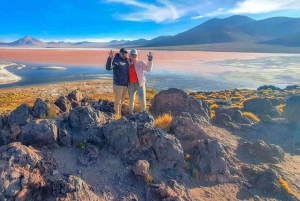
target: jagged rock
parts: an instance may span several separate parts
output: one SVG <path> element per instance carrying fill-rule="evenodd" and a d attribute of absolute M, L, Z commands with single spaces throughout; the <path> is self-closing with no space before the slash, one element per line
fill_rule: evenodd
<path fill-rule="evenodd" d="M 193 200 L 190 193 L 188 189 L 187 189 L 183 186 L 178 184 L 175 180 L 167 180 L 166 183 L 154 184 L 149 184 L 147 187 L 146 196 L 146 200 L 153 201 L 159 201 L 163 200 L 163 201 L 167 200 L 168 201 L 173 200 L 177 200 L 192 201 Z"/>
<path fill-rule="evenodd" d="M 105 122 L 105 117 L 103 113 L 99 111 L 93 109 L 93 108 L 85 106 L 79 106 L 81 107 L 77 107 L 71 110 L 69 116 L 70 122 L 72 129 L 85 129 L 89 127 L 94 124 L 103 123 Z"/>
<path fill-rule="evenodd" d="M 81 102 L 81 101 L 83 98 L 82 93 L 78 90 L 76 90 L 74 91 L 69 94 L 68 94 L 67 98 L 72 102 L 74 101 L 77 102 Z"/>
<path fill-rule="evenodd" d="M 58 140 L 61 144 L 62 145 L 67 147 L 71 147 L 72 145 L 72 137 L 67 129 L 60 128 L 58 132 Z"/>
<path fill-rule="evenodd" d="M 150 113 L 146 112 L 139 112 L 141 113 L 137 113 L 132 115 L 128 117 L 128 120 L 130 120 L 140 124 L 145 124 L 147 123 L 153 125 L 154 119 L 152 115 Z"/>
<path fill-rule="evenodd" d="M 104 146 L 105 142 L 104 136 L 102 131 L 102 127 L 96 126 L 98 125 L 94 125 L 84 130 L 74 131 L 72 132 L 72 136 L 73 146 L 75 147 L 82 146 L 82 143 L 88 143 L 92 144 L 96 146 L 100 149 Z"/>
<path fill-rule="evenodd" d="M 269 100 L 271 102 L 272 106 L 277 106 L 281 104 L 284 104 L 286 102 L 282 99 L 272 98 L 267 98 L 267 100 Z"/>
<path fill-rule="evenodd" d="M 33 200 L 35 199 L 30 199 L 29 195 L 45 186 L 45 178 L 52 170 L 55 164 L 53 160 L 51 164 L 50 159 L 47 163 L 43 158 L 46 156 L 40 155 L 42 154 L 31 147 L 25 146 L 18 142 L 16 142 L 0 147 L 0 176 L 1 174 L 0 183 L 0 200 L 24 200 L 25 198 L 28 200 Z"/>
<path fill-rule="evenodd" d="M 89 144 L 83 151 L 79 157 L 78 158 L 78 163 L 81 165 L 86 167 L 90 165 L 94 165 L 97 164 L 98 160 L 99 152 L 98 148 L 94 146 Z"/>
<path fill-rule="evenodd" d="M 146 160 L 152 165 L 154 165 L 156 162 L 156 156 L 152 148 L 153 147 L 142 146 L 140 146 L 135 148 L 129 149 L 125 151 L 124 152 L 122 156 L 122 161 L 130 165 L 134 164 L 136 161 L 141 160 Z"/>
<path fill-rule="evenodd" d="M 33 108 L 33 116 L 37 118 L 54 117 L 55 117 L 59 114 L 60 110 L 57 106 L 53 104 L 48 101 L 42 101 L 42 99 L 38 98 L 35 102 Z"/>
<path fill-rule="evenodd" d="M 260 116 L 262 116 L 268 114 L 271 109 L 272 109 L 272 105 L 270 101 L 268 99 L 258 98 L 253 98 L 255 99 L 250 99 L 245 101 L 243 104 L 244 107 L 243 108 L 244 111 L 248 111 Z"/>
<path fill-rule="evenodd" d="M 9 125 L 17 124 L 21 126 L 23 126 L 25 125 L 33 119 L 31 107 L 26 104 L 23 104 L 18 107 L 18 108 L 11 112 L 11 113 L 8 118 L 8 121 Z"/>
<path fill-rule="evenodd" d="M 11 133 L 9 137 L 11 141 L 17 141 L 17 137 L 22 133 L 22 129 L 21 128 L 18 124 L 15 124 L 10 127 L 10 131 Z"/>
<path fill-rule="evenodd" d="M 290 122 L 299 123 L 300 123 L 300 96 L 291 96 L 286 102 L 286 104 L 283 110 L 284 115 Z"/>
<path fill-rule="evenodd" d="M 105 138 L 106 143 L 108 146 L 109 151 L 114 154 L 119 154 L 127 150 L 127 149 L 131 149 L 139 146 L 140 145 L 137 133 L 137 125 L 135 122 L 131 121 L 126 121 L 128 120 L 124 118 L 117 121 L 107 124 L 103 126 L 103 134 Z"/>
<path fill-rule="evenodd" d="M 148 162 L 149 161 L 143 160 L 138 160 L 133 167 L 133 171 L 136 176 L 142 176 L 140 177 L 145 178 L 146 175 L 149 174 L 149 166 L 150 166 Z"/>
<path fill-rule="evenodd" d="M 32 121 L 25 126 L 24 127 L 22 132 L 19 137 L 19 141 L 26 145 L 33 145 L 33 144 L 41 146 L 46 145 L 53 145 L 56 143 L 58 135 L 58 130 L 57 125 L 55 120 L 49 119 L 37 119 L 39 120 Z"/>
<path fill-rule="evenodd" d="M 37 191 L 31 196 L 31 200 L 57 200 L 62 201 L 81 200 L 98 201 L 102 201 L 106 200 L 106 196 L 100 197 L 94 193 L 94 189 L 79 177 L 73 175 L 69 175 L 67 179 L 64 179 L 60 178 L 49 184 L 39 191 Z"/>
<path fill-rule="evenodd" d="M 4 116 L 0 115 L 0 129 L 1 131 L 4 127 L 3 117 Z"/>
<path fill-rule="evenodd" d="M 253 143 L 247 142 L 242 145 L 242 147 L 243 147 L 250 150 L 250 153 L 258 157 L 264 161 L 267 162 L 274 163 L 278 163 L 283 161 L 284 159 L 284 152 L 280 146 L 272 144 L 269 145 L 264 142 L 265 141 L 259 140 Z"/>
<path fill-rule="evenodd" d="M 197 123 L 194 122 L 190 114 L 188 113 L 182 113 L 178 116 L 174 117 L 171 124 L 170 133 L 173 133 L 178 140 L 179 140 L 181 144 L 185 154 L 187 153 L 191 153 L 191 150 L 198 144 L 198 140 L 204 139 L 208 139 L 210 138 Z"/>
<path fill-rule="evenodd" d="M 239 171 L 235 165 L 233 161 L 235 161 L 234 157 L 230 155 L 225 146 L 221 145 L 217 140 L 211 140 L 207 139 L 209 140 L 204 140 L 198 141 L 198 146 L 191 155 L 191 161 L 193 165 L 197 168 L 200 174 L 204 174 L 209 176 L 211 181 L 214 177 L 218 182 L 227 182 L 231 180 L 232 176 L 238 175 Z"/>
<path fill-rule="evenodd" d="M 159 116 L 164 114 L 165 113 L 170 113 L 173 117 L 178 115 L 182 112 L 186 112 L 200 116 L 204 117 L 209 122 L 209 118 L 210 110 L 206 102 L 204 101 L 193 99 L 185 92 L 179 89 L 172 88 L 170 89 L 161 91 L 156 95 L 155 96 L 152 101 L 152 104 L 149 109 L 150 113 L 156 116 Z"/>
<path fill-rule="evenodd" d="M 160 135 L 153 137 L 155 136 L 152 137 L 153 141 L 153 149 L 156 155 L 158 161 L 162 164 L 163 164 L 164 168 L 171 168 L 175 166 L 175 165 L 179 165 L 180 167 L 184 167 L 184 155 L 182 147 L 179 141 L 174 135 L 167 134 L 165 135 Z"/>
<path fill-rule="evenodd" d="M 68 99 L 68 98 L 64 96 L 60 96 L 55 102 L 54 104 L 60 108 L 60 110 L 64 111 L 62 112 L 66 112 L 68 113 L 71 109 L 71 103 Z"/>
<path fill-rule="evenodd" d="M 87 106 L 89 106 L 95 109 L 96 110 L 98 110 L 105 113 L 114 113 L 114 102 L 107 100 L 98 99 L 100 100 L 98 101 L 91 99 L 86 98 L 82 100 L 82 105 Z"/>
<path fill-rule="evenodd" d="M 218 124 L 223 125 L 229 122 L 232 122 L 240 124 L 249 124 L 251 123 L 246 117 L 242 116 L 242 112 L 240 110 L 231 108 L 216 108 L 215 110 L 215 114 L 214 121 Z"/>

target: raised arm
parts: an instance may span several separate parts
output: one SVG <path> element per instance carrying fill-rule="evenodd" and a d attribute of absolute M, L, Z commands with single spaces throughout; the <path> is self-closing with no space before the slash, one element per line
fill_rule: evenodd
<path fill-rule="evenodd" d="M 117 67 L 117 63 L 114 62 L 113 59 L 115 55 L 113 51 L 111 50 L 107 53 L 109 53 L 109 56 L 106 63 L 106 70 L 112 70 L 113 68 Z"/>
<path fill-rule="evenodd" d="M 143 70 L 149 72 L 151 72 L 152 68 L 153 68 L 153 64 L 152 59 L 153 59 L 153 55 L 150 51 L 148 56 L 147 54 L 148 58 L 148 60 L 147 65 L 143 60 Z"/>

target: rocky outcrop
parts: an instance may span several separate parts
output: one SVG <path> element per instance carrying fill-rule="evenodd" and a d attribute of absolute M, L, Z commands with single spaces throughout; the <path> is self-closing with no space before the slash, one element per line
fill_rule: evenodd
<path fill-rule="evenodd" d="M 199 140 L 207 139 L 211 139 L 210 138 L 203 130 L 198 123 L 194 122 L 190 114 L 188 113 L 180 113 L 180 115 L 173 118 L 171 125 L 170 132 L 170 133 L 174 134 L 176 138 L 180 141 L 181 144 L 185 154 L 191 154 L 192 150 L 197 146 Z"/>
<path fill-rule="evenodd" d="M 55 102 L 54 104 L 59 107 L 61 111 L 66 112 L 68 113 L 71 109 L 71 103 L 68 98 L 64 96 L 60 96 Z"/>
<path fill-rule="evenodd" d="M 73 102 L 81 102 L 83 98 L 83 97 L 82 93 L 78 90 L 74 90 L 76 91 L 72 91 L 71 93 L 67 95 L 67 97 L 71 102 L 75 101 Z"/>
<path fill-rule="evenodd" d="M 272 144 L 267 144 L 263 141 L 261 140 L 259 140 L 253 143 L 249 142 L 247 142 L 243 143 L 242 146 L 250 151 L 250 153 L 259 158 L 265 162 L 270 163 L 278 163 L 283 161 L 284 159 L 284 152 L 280 146 Z"/>
<path fill-rule="evenodd" d="M 18 107 L 18 108 L 11 112 L 11 113 L 8 118 L 8 121 L 9 125 L 17 124 L 21 126 L 23 126 L 25 125 L 33 119 L 32 112 L 32 111 L 31 107 L 26 104 L 23 104 Z"/>
<path fill-rule="evenodd" d="M 283 110 L 284 114 L 284 115 L 290 122 L 299 123 L 300 123 L 300 96 L 291 96 L 286 102 L 286 104 Z"/>
<path fill-rule="evenodd" d="M 146 200 L 157 201 L 182 201 L 180 200 L 188 201 L 192 201 L 193 199 L 188 189 L 187 189 L 183 186 L 179 184 L 174 180 L 167 180 L 165 183 L 163 182 L 159 184 L 149 184 L 147 188 L 146 196 Z"/>
<path fill-rule="evenodd" d="M 246 117 L 242 116 L 242 112 L 240 110 L 232 108 L 216 108 L 215 111 L 215 115 L 214 119 L 213 119 L 216 124 L 227 126 L 233 123 L 240 124 L 250 124 L 251 122 Z"/>
<path fill-rule="evenodd" d="M 143 160 L 138 160 L 133 167 L 133 171 L 136 177 L 137 176 L 141 176 L 139 177 L 145 178 L 146 175 L 149 174 L 149 166 L 150 166 L 148 162 L 149 161 Z"/>
<path fill-rule="evenodd" d="M 42 100 L 38 98 L 35 102 L 33 108 L 33 116 L 36 118 L 47 118 L 45 117 L 52 118 L 56 118 L 60 112 L 60 109 L 54 104 L 48 101 L 42 101 Z"/>
<path fill-rule="evenodd" d="M 49 119 L 37 119 L 39 120 L 32 121 L 25 126 L 24 127 L 19 137 L 19 141 L 26 145 L 36 145 L 40 146 L 47 145 L 51 145 L 49 146 L 56 144 L 58 135 L 58 128 L 55 120 Z"/>
<path fill-rule="evenodd" d="M 105 117 L 103 113 L 92 108 L 87 106 L 79 106 L 81 107 L 77 107 L 71 110 L 69 116 L 71 128 L 76 130 L 79 129 L 85 129 L 93 125 L 106 122 L 105 121 Z"/>
<path fill-rule="evenodd" d="M 52 170 L 55 165 L 54 161 L 46 161 L 45 157 L 39 152 L 30 147 L 25 146 L 20 143 L 11 143 L 11 144 L 0 147 L 0 176 L 1 174 L 0 183 L 0 200 L 35 200 L 30 198 L 30 195 L 39 189 L 43 188 L 46 184 L 45 178 Z"/>
<path fill-rule="evenodd" d="M 204 101 L 193 99 L 185 92 L 179 89 L 172 88 L 170 89 L 161 91 L 153 98 L 152 103 L 149 109 L 150 113 L 156 116 L 159 116 L 165 114 L 163 113 L 168 113 L 172 115 L 173 117 L 178 115 L 183 112 L 187 112 L 193 115 L 196 115 L 202 117 L 206 120 L 208 121 L 209 119 L 210 110 L 206 102 Z"/>
<path fill-rule="evenodd" d="M 230 155 L 225 146 L 221 144 L 216 140 L 202 140 L 198 141 L 198 145 L 194 151 L 190 158 L 192 166 L 194 166 L 201 175 L 205 175 L 206 179 L 213 181 L 224 182 L 230 182 L 238 178 L 234 176 L 239 176 L 240 172 L 239 168 L 234 163 L 237 159 Z"/>
<path fill-rule="evenodd" d="M 247 100 L 243 103 L 244 107 L 243 109 L 244 111 L 248 111 L 254 113 L 256 115 L 260 116 L 267 115 L 270 111 L 272 109 L 272 105 L 270 101 L 267 99 L 259 98 L 256 98 Z"/>

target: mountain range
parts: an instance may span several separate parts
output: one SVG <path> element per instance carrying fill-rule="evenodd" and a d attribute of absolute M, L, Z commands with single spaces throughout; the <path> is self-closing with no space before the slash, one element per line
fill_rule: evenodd
<path fill-rule="evenodd" d="M 125 40 L 115 40 L 108 42 L 101 42 L 101 43 L 85 41 L 75 43 L 62 41 L 58 42 L 49 42 L 47 43 L 29 36 L 27 36 L 11 43 L 0 42 L 0 46 L 27 47 L 112 47 L 116 46 L 137 47 L 155 47 L 178 46 L 203 45 L 216 44 L 254 44 L 277 45 L 289 47 L 300 47 L 300 18 L 278 17 L 274 17 L 261 20 L 255 20 L 245 16 L 235 15 L 230 17 L 222 19 L 214 18 L 207 21 L 193 28 L 173 36 L 160 36 L 150 40 L 144 39 L 140 39 L 131 41 Z"/>

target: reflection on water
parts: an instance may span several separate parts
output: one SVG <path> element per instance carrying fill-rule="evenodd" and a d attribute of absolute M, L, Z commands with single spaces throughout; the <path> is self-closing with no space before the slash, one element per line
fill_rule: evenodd
<path fill-rule="evenodd" d="M 291 56 L 276 56 L 260 57 L 252 59 L 234 59 L 208 62 L 203 60 L 179 61 L 170 61 L 169 65 L 154 65 L 153 72 L 146 73 L 147 83 L 146 85 L 157 90 L 167 89 L 172 87 L 197 91 L 212 91 L 239 88 L 244 88 L 255 89 L 263 85 L 274 85 L 283 88 L 288 85 L 300 84 L 300 55 L 293 55 Z M 10 66 L 5 69 L 23 78 L 20 82 L 3 85 L 0 85 L 1 88 L 52 83 L 85 80 L 98 80 L 96 79 L 112 80 L 112 71 L 106 71 L 104 66 L 99 66 L 99 68 L 91 67 L 82 67 L 76 66 L 68 67 L 61 65 L 57 66 L 53 66 L 37 64 L 22 64 L 21 68 L 14 66 Z"/>

